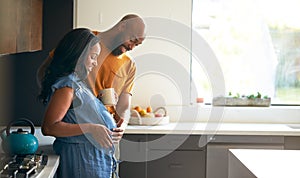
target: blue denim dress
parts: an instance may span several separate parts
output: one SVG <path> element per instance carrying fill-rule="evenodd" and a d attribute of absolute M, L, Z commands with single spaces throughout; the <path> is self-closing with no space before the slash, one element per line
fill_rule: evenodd
<path fill-rule="evenodd" d="M 95 141 L 91 135 L 87 134 L 83 134 L 83 135 L 67 137 L 56 137 L 53 147 L 55 152 L 60 156 L 60 163 L 55 177 L 64 178 L 110 178 L 115 168 L 114 148 L 108 149 L 103 148 Z M 92 123 L 105 125 L 109 129 L 115 128 L 116 124 L 112 117 L 105 107 L 91 92 L 86 86 L 86 85 L 77 78 L 75 74 L 70 75 L 59 79 L 52 87 L 52 91 L 65 87 L 69 87 L 74 89 L 74 99 L 71 107 L 67 112 L 63 119 L 64 122 L 76 124 L 83 123 Z"/>

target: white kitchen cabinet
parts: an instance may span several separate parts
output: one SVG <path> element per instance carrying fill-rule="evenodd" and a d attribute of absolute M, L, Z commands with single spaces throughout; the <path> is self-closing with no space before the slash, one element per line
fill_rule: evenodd
<path fill-rule="evenodd" d="M 137 74 L 136 83 L 133 94 L 132 105 L 137 105 L 146 106 L 150 105 L 155 108 L 161 106 L 175 105 L 180 106 L 185 105 L 189 105 L 191 101 L 190 90 L 191 39 L 192 0 L 153 0 L 149 1 L 131 0 L 124 1 L 120 0 L 75 0 L 74 27 L 86 27 L 100 31 L 104 31 L 108 29 L 118 22 L 125 14 L 132 13 L 137 14 L 144 18 L 146 25 L 146 32 L 147 36 L 144 42 L 133 50 L 130 54 L 135 60 L 137 64 Z"/>
<path fill-rule="evenodd" d="M 123 178 L 138 178 L 142 177 L 149 178 L 163 178 L 167 177 L 178 178 L 205 178 L 206 151 L 206 147 L 201 148 L 198 146 L 199 136 L 177 135 L 134 135 L 126 134 L 120 144 L 121 152 L 121 160 L 130 160 L 132 156 L 138 159 L 144 159 L 145 161 L 138 162 L 130 161 L 125 161 L 120 164 L 120 176 Z M 124 144 L 124 139 L 127 140 L 136 141 L 137 144 Z"/>
<path fill-rule="evenodd" d="M 284 149 L 284 136 L 256 136 L 242 135 L 240 136 L 220 136 L 208 137 L 211 141 L 207 146 L 207 153 L 206 178 L 228 178 L 228 159 L 229 149 Z"/>

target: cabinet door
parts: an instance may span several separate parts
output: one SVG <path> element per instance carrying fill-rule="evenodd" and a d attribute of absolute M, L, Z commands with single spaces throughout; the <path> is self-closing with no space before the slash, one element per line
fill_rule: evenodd
<path fill-rule="evenodd" d="M 120 143 L 120 160 L 122 161 L 119 166 L 119 173 L 121 178 L 142 178 L 146 177 L 146 154 L 146 147 L 144 146 L 146 141 L 146 135 L 124 135 L 123 138 Z"/>
<path fill-rule="evenodd" d="M 195 151 L 177 150 L 179 151 L 174 151 L 166 156 L 156 160 L 150 161 L 147 164 L 147 178 L 205 178 L 205 163 L 206 151 Z M 161 152 L 166 152 L 166 150 L 152 150 L 147 154 L 164 154 Z"/>
<path fill-rule="evenodd" d="M 284 139 L 284 149 L 288 149 L 293 150 L 291 149 L 295 150 L 299 150 L 300 148 L 300 137 L 298 136 L 285 136 Z"/>
<path fill-rule="evenodd" d="M 125 178 L 165 178 L 169 177 L 176 178 L 204 178 L 206 169 L 206 148 L 200 148 L 197 146 L 198 140 L 198 136 L 190 136 L 182 143 L 182 139 L 186 137 L 183 135 L 169 135 L 164 142 L 158 142 L 158 144 L 150 144 L 149 142 L 156 140 L 162 137 L 164 135 L 136 135 L 126 134 L 121 141 L 120 148 L 121 160 L 124 160 L 120 165 L 120 177 Z M 181 143 L 179 147 L 176 146 Z"/>
<path fill-rule="evenodd" d="M 147 177 L 146 172 L 146 163 L 144 162 L 131 162 L 123 161 L 125 162 L 121 162 L 119 166 L 119 174 L 121 178 L 145 178 Z"/>

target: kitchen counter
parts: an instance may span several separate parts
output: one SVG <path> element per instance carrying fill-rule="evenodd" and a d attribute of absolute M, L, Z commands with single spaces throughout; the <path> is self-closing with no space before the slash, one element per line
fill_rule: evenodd
<path fill-rule="evenodd" d="M 41 128 L 39 127 L 35 127 L 35 135 L 38 139 L 39 143 L 39 147 L 38 148 L 37 153 L 41 153 L 42 152 L 47 155 L 48 155 L 48 160 L 47 164 L 41 172 L 37 177 L 38 178 L 53 178 L 56 171 L 58 167 L 59 163 L 59 156 L 55 154 L 54 150 L 52 145 L 55 139 L 54 138 L 54 137 L 47 136 L 43 136 L 41 132 Z"/>
<path fill-rule="evenodd" d="M 48 160 L 47 164 L 43 169 L 37 176 L 36 178 L 52 178 L 54 175 L 56 171 L 59 164 L 59 156 L 54 153 L 52 146 L 54 139 L 54 137 L 47 136 L 43 136 L 41 132 L 41 128 L 39 127 L 35 127 L 35 134 L 33 134 L 37 137 L 39 144 L 39 145 L 38 149 L 36 153 L 43 153 L 48 156 Z M 3 153 L 2 146 L 1 147 L 2 141 L 2 139 L 1 138 L 0 145 L 0 153 Z M 13 130 L 20 127 L 12 127 L 12 131 Z M 4 126 L 0 126 L 1 130 L 5 127 Z M 29 132 L 29 128 L 24 128 L 24 130 L 28 130 Z"/>
<path fill-rule="evenodd" d="M 206 135 L 204 134 L 211 135 L 211 134 L 218 135 L 269 135 L 292 136 L 300 136 L 300 124 L 279 124 L 245 123 L 205 123 L 195 122 L 197 123 L 189 122 L 181 122 L 179 123 L 171 123 L 163 125 L 153 126 L 128 125 L 125 130 L 125 134 L 175 134 Z"/>
<path fill-rule="evenodd" d="M 228 177 L 233 178 L 237 178 L 241 177 L 246 178 L 256 178 L 254 177 L 263 178 L 281 178 L 285 177 L 294 178 L 300 178 L 299 166 L 300 154 L 300 150 L 273 150 L 251 149 L 229 149 L 229 170 Z"/>
<path fill-rule="evenodd" d="M 172 122 L 164 125 L 152 126 L 128 125 L 125 130 L 125 134 L 173 134 L 196 135 L 239 135 L 244 136 L 242 135 L 273 136 L 300 136 L 300 124 L 276 124 L 254 123 L 222 123 L 186 122 L 174 123 L 176 122 Z M 41 133 L 40 127 L 36 127 L 35 135 L 39 141 L 39 150 L 37 151 L 42 151 L 49 156 L 48 164 L 41 173 L 38 177 L 47 177 L 51 178 L 54 175 L 59 163 L 59 156 L 55 155 L 52 149 L 52 144 L 55 138 L 43 136 Z"/>
<path fill-rule="evenodd" d="M 37 153 L 41 152 L 41 150 L 44 154 L 48 155 L 48 160 L 47 164 L 44 168 L 36 178 L 53 178 L 56 171 L 58 167 L 59 163 L 59 156 L 55 154 L 52 148 L 52 145 L 42 145 L 44 146 L 39 146 Z"/>

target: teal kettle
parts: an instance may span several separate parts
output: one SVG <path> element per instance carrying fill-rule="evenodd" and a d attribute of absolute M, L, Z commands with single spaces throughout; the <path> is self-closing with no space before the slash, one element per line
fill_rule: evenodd
<path fill-rule="evenodd" d="M 7 125 L 6 129 L 4 129 L 1 135 L 2 141 L 2 147 L 4 152 L 10 154 L 22 155 L 33 154 L 37 151 L 38 147 L 38 140 L 34 135 L 35 130 L 34 125 L 30 120 L 26 119 L 19 119 L 9 123 L 9 125 Z M 27 124 L 23 126 L 29 126 L 31 130 L 30 131 L 30 132 L 26 131 L 21 128 L 19 128 L 15 131 L 11 131 L 11 127 L 20 123 Z"/>

